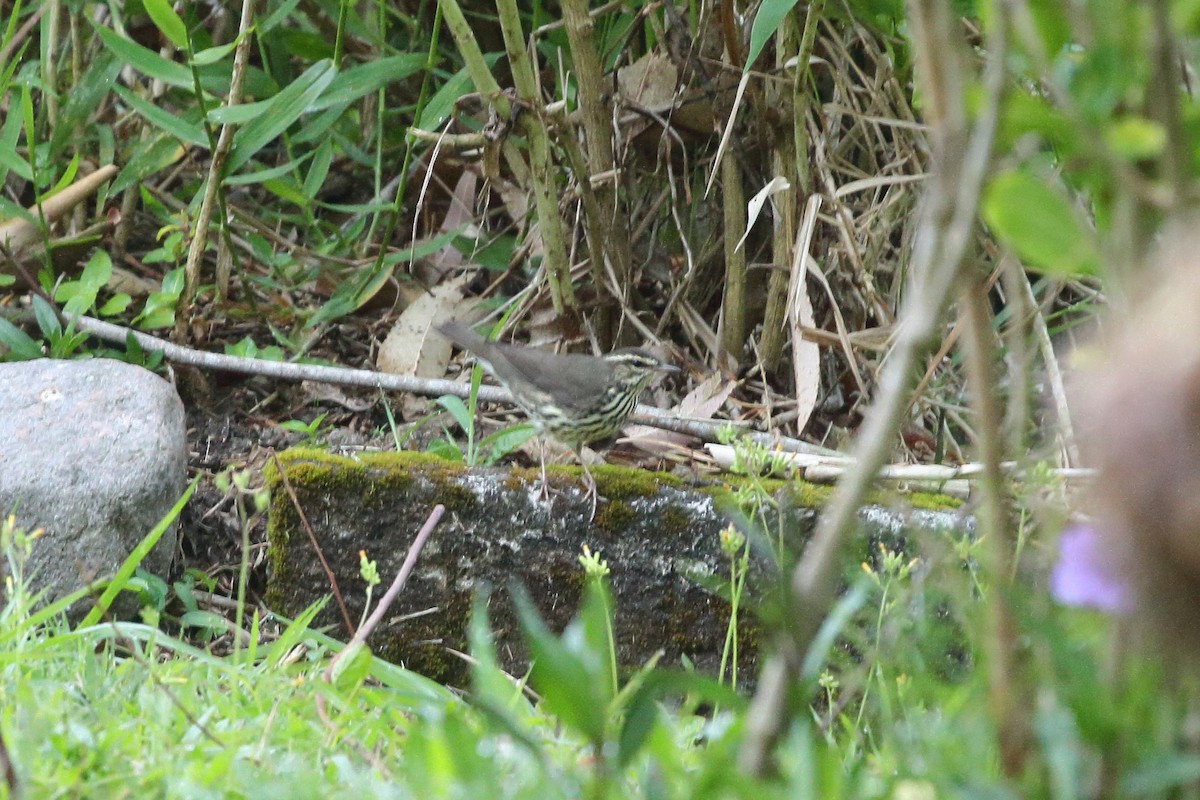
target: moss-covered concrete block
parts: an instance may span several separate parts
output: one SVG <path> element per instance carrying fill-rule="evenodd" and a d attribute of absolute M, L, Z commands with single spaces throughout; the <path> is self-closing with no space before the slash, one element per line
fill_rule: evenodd
<path fill-rule="evenodd" d="M 593 468 L 602 499 L 591 522 L 577 467 L 550 468 L 551 498 L 542 502 L 536 470 L 471 469 L 423 454 L 377 453 L 348 458 L 300 448 L 279 455 L 289 483 L 355 622 L 361 618 L 366 586 L 359 574 L 359 551 L 377 561 L 384 589 L 401 564 L 413 538 L 436 503 L 448 510 L 427 544 L 402 595 L 369 644 L 378 655 L 450 684 L 464 683 L 467 664 L 451 651 L 465 651 L 465 632 L 473 595 L 485 585 L 493 587 L 489 610 L 503 667 L 519 676 L 527 667 L 525 652 L 506 587 L 523 583 L 551 628 L 560 630 L 577 610 L 585 578 L 578 560 L 584 544 L 608 562 L 615 605 L 615 634 L 620 664 L 635 669 L 661 650 L 661 665 L 677 664 L 684 656 L 705 672 L 716 674 L 726 637 L 730 609 L 720 585 L 730 566 L 720 547 L 719 531 L 728 524 L 729 487 L 693 487 L 673 476 L 615 467 Z M 268 604 L 293 617 L 332 588 L 289 493 L 273 469 L 268 472 L 270 491 Z M 776 485 L 779 509 L 769 515 L 772 542 L 783 532 L 785 547 L 799 553 L 828 491 L 800 483 Z M 875 540 L 902 541 L 907 525 L 939 526 L 956 525 L 957 511 L 892 512 L 876 506 L 864 510 L 863 558 L 876 551 Z M 741 676 L 753 676 L 758 632 L 752 618 L 743 613 L 739 654 Z M 349 637 L 335 604 L 330 602 L 317 620 L 343 639 Z M 760 587 L 771 578 L 770 557 L 754 559 L 751 579 Z"/>

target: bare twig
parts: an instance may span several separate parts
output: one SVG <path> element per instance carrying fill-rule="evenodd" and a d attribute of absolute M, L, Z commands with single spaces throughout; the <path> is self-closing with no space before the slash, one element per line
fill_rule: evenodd
<path fill-rule="evenodd" d="M 969 463 L 957 465 L 937 464 L 914 464 L 898 463 L 881 466 L 875 477 L 882 481 L 926 484 L 939 489 L 947 484 L 966 483 L 984 478 L 987 468 L 984 463 Z M 787 453 L 778 458 L 793 474 L 810 482 L 828 483 L 838 481 L 857 467 L 854 459 L 841 454 L 831 456 Z M 1066 483 L 1087 483 L 1095 479 L 1097 470 L 1085 468 L 1055 468 L 1046 473 Z M 730 468 L 736 460 L 735 447 L 711 443 L 704 446 L 719 467 Z M 999 468 L 1006 478 L 1022 480 L 1025 476 L 1028 465 L 1022 462 L 1009 460 L 1000 462 Z M 956 496 L 967 496 L 956 491 L 946 493 Z"/>
<path fill-rule="evenodd" d="M 103 340 L 124 345 L 131 336 L 145 352 L 162 352 L 165 358 L 173 362 L 209 369 L 261 376 L 290 381 L 310 381 L 404 392 L 433 397 L 451 395 L 466 398 L 470 392 L 470 385 L 449 380 L 390 374 L 367 370 L 269 361 L 201 351 L 172 343 L 154 336 L 90 317 L 81 316 L 75 319 L 78 329 Z M 672 416 L 660 409 L 640 404 L 630 422 L 686 434 L 708 441 L 715 441 L 723 429 L 731 424 L 740 431 L 743 427 L 736 423 L 686 419 Z M 743 434 L 760 444 L 788 452 L 836 454 L 836 452 L 795 439 L 754 431 L 742 430 Z M 483 402 L 513 404 L 509 391 L 496 386 L 480 386 L 477 398 Z"/>
<path fill-rule="evenodd" d="M 600 284 L 606 262 L 616 272 L 617 305 L 623 305 L 631 288 L 632 258 L 627 215 L 621 203 L 616 180 L 593 185 L 593 175 L 616 172 L 618 166 L 612 141 L 612 102 L 607 96 L 600 54 L 602 49 L 597 43 L 594 18 L 589 14 L 587 0 L 564 0 L 561 5 L 574 64 L 579 103 L 587 148 L 587 161 L 577 179 L 581 189 L 591 188 L 596 203 L 585 207 L 585 231 L 595 280 Z M 601 342 L 606 348 L 612 345 L 616 328 L 612 303 L 604 303 L 597 311 L 595 322 Z M 569 132 L 565 138 L 573 138 L 573 133 Z"/>
<path fill-rule="evenodd" d="M 341 650 L 331 660 L 321 676 L 327 682 L 332 682 L 334 672 L 343 657 L 357 652 L 369 636 L 384 618 L 389 608 L 403 588 L 415 565 L 417 559 L 427 540 L 443 515 L 445 509 L 442 504 L 436 504 L 424 524 L 412 542 L 402 565 L 387 592 L 381 597 L 375 610 Z M 320 694 L 316 694 L 316 705 L 318 713 L 324 723 L 331 725 L 324 706 L 324 697 Z"/>
<path fill-rule="evenodd" d="M 342 654 L 352 647 L 363 643 L 384 618 L 391 605 L 404 587 L 427 540 L 444 515 L 445 507 L 441 504 L 436 504 L 424 524 L 409 547 L 406 557 L 388 590 L 380 599 L 376 608 L 355 634 L 345 648 L 334 657 L 325 672 L 324 679 L 329 680 L 334 668 Z"/>

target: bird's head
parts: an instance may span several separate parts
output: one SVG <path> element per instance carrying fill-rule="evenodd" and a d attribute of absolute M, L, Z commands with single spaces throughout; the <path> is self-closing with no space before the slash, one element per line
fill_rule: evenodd
<path fill-rule="evenodd" d="M 680 372 L 679 368 L 662 360 L 646 350 L 639 348 L 621 348 L 604 356 L 604 361 L 612 366 L 614 379 L 621 384 L 637 386 L 639 390 L 649 383 L 652 378 L 661 373 Z"/>

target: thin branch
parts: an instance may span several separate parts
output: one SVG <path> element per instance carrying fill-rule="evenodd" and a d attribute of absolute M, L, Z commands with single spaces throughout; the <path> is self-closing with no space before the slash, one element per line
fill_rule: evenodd
<path fill-rule="evenodd" d="M 332 659 L 322 674 L 322 679 L 331 684 L 336 667 L 343 657 L 357 653 L 371 633 L 380 623 L 406 583 L 425 544 L 444 514 L 445 508 L 442 504 L 436 504 L 424 524 L 411 543 L 405 559 L 390 587 L 380 600 L 375 610 L 359 629 L 354 633 L 350 640 Z M 325 724 L 333 726 L 325 710 L 323 694 L 316 694 L 316 707 L 319 715 Z"/>
<path fill-rule="evenodd" d="M 182 296 L 184 310 L 194 302 L 200 276 L 200 262 L 207 247 L 208 232 L 215 206 L 221 206 L 222 212 L 221 226 L 225 226 L 228 221 L 224 206 L 224 198 L 220 191 L 237 124 L 227 121 L 223 126 L 212 155 L 203 198 L 197 217 L 185 267 L 185 289 Z M 248 63 L 252 38 L 250 31 L 254 16 L 254 0 L 243 0 L 239 32 L 240 39 L 235 51 L 228 95 L 225 104 L 226 108 L 234 107 L 241 102 L 243 85 Z M 182 335 L 186 325 L 186 314 L 180 313 L 175 330 Z M 204 95 L 199 91 L 196 96 L 202 101 Z M 218 286 L 219 291 L 223 294 L 223 287 Z"/>
<path fill-rule="evenodd" d="M 307 381 L 405 392 L 432 397 L 451 395 L 463 398 L 469 397 L 470 385 L 456 381 L 390 374 L 369 370 L 268 361 L 196 350 L 118 325 L 90 317 L 80 316 L 75 321 L 77 329 L 109 342 L 124 345 L 131 336 L 145 352 L 162 352 L 165 358 L 173 362 L 207 369 L 262 376 L 289 381 Z M 738 423 L 678 418 L 652 406 L 640 404 L 630 422 L 694 436 L 704 441 L 715 441 L 726 427 L 732 425 L 751 440 L 771 448 L 777 447 L 786 452 L 812 453 L 836 455 L 835 451 L 787 437 L 746 430 Z M 513 404 L 511 393 L 497 386 L 480 386 L 478 400 L 490 403 Z"/>

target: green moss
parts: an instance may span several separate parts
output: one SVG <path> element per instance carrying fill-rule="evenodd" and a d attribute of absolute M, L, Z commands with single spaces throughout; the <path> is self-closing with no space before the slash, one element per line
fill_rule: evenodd
<path fill-rule="evenodd" d="M 928 492 L 913 492 L 904 494 L 892 493 L 892 497 L 900 497 L 905 502 L 915 508 L 934 511 L 945 511 L 959 509 L 964 504 L 961 499 L 938 493 Z"/>
<path fill-rule="evenodd" d="M 629 499 L 646 498 L 656 496 L 663 485 L 677 487 L 682 486 L 683 482 L 673 475 L 634 468 L 611 465 L 598 465 L 589 468 L 601 495 L 610 499 Z M 583 485 L 584 479 L 582 467 L 573 465 L 553 465 L 547 467 L 547 478 L 567 480 L 576 485 Z M 534 480 L 541 478 L 534 472 Z"/>
<path fill-rule="evenodd" d="M 501 480 L 501 485 L 506 489 L 510 491 L 523 491 L 531 479 L 526 473 L 536 473 L 532 480 L 540 480 L 540 475 L 537 475 L 538 471 L 521 468 L 511 468 L 504 476 Z"/>
<path fill-rule="evenodd" d="M 606 502 L 601 502 L 598 506 L 594 520 L 594 524 L 604 530 L 615 533 L 628 528 L 636 522 L 637 514 L 624 500 L 610 500 Z"/>
<path fill-rule="evenodd" d="M 352 457 L 336 455 L 320 449 L 298 447 L 284 451 L 268 461 L 263 470 L 265 482 L 271 493 L 271 506 L 268 518 L 268 559 L 275 573 L 270 586 L 287 586 L 291 583 L 285 549 L 289 546 L 293 532 L 301 530 L 301 521 L 277 467 L 282 466 L 286 473 L 288 485 L 301 494 L 335 497 L 352 496 L 368 506 L 385 502 L 391 496 L 409 491 L 416 471 L 439 486 L 439 499 L 452 510 L 472 509 L 477 502 L 472 492 L 451 479 L 464 472 L 464 466 L 425 453 L 407 452 L 386 452 L 362 453 Z M 283 599 L 276 590 L 269 589 L 270 603 L 277 605 Z"/>
<path fill-rule="evenodd" d="M 686 530 L 692 525 L 692 518 L 680 508 L 674 505 L 669 505 L 660 512 L 660 528 L 664 536 L 673 537 Z"/>
<path fill-rule="evenodd" d="M 833 491 L 831 487 L 798 479 L 788 482 L 787 490 L 794 505 L 808 508 L 819 509 L 825 507 L 832 495 Z"/>

